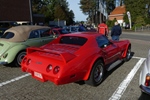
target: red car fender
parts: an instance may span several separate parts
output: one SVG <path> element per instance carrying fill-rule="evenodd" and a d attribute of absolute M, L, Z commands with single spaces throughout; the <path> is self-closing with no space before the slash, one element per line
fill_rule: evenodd
<path fill-rule="evenodd" d="M 126 49 L 122 55 L 123 58 L 125 58 L 127 53 L 128 47 L 132 45 L 131 44 L 127 44 L 126 47 Z"/>
<path fill-rule="evenodd" d="M 84 80 L 88 80 L 93 67 L 93 66 L 97 60 L 101 59 L 103 62 L 104 60 L 103 59 L 104 58 L 100 56 L 102 55 L 95 54 L 94 56 L 95 56 L 91 62 L 89 69 L 83 79 Z"/>

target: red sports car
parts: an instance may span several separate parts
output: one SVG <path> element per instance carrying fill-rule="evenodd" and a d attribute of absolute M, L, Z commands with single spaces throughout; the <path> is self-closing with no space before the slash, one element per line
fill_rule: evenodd
<path fill-rule="evenodd" d="M 50 81 L 56 84 L 56 85 L 60 85 L 69 83 L 74 82 L 81 81 L 81 80 L 90 85 L 95 86 L 99 85 L 102 82 L 105 72 L 110 70 L 118 64 L 124 61 L 128 61 L 130 59 L 131 55 L 131 45 L 130 41 L 126 40 L 116 41 L 110 41 L 106 36 L 99 34 L 95 32 L 81 32 L 83 33 L 78 32 L 78 33 L 62 35 L 56 39 L 49 43 L 45 45 L 38 48 L 36 47 L 31 47 L 27 48 L 27 54 L 22 61 L 21 66 L 22 71 L 31 73 L 33 78 L 35 78 L 43 82 L 48 81 Z"/>

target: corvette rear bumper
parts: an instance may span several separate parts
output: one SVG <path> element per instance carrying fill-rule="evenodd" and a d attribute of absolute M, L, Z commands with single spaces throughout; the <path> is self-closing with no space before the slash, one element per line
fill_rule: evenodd
<path fill-rule="evenodd" d="M 32 77 L 42 82 L 44 82 L 48 81 L 52 82 L 56 85 L 60 85 L 68 83 L 68 82 L 65 81 L 63 77 L 63 79 L 61 78 L 53 77 L 49 75 L 42 73 L 37 72 L 30 69 L 28 69 L 24 67 L 22 67 L 22 71 L 24 72 L 28 72 L 31 73 Z"/>
<path fill-rule="evenodd" d="M 140 87 L 142 91 L 143 92 L 150 95 L 150 88 L 146 87 L 142 85 L 140 85 Z"/>

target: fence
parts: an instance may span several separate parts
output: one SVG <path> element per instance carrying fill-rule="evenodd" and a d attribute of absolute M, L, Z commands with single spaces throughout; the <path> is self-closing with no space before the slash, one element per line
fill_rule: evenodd
<path fill-rule="evenodd" d="M 144 26 L 140 27 L 135 27 L 135 32 L 138 31 L 150 31 L 150 26 Z"/>

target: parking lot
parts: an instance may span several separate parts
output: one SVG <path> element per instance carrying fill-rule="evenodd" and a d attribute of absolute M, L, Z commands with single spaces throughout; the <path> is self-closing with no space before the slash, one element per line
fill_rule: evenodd
<path fill-rule="evenodd" d="M 132 47 L 132 52 L 133 56 L 131 60 L 122 64 L 118 65 L 116 68 L 111 71 L 106 73 L 104 81 L 98 86 L 94 87 L 87 85 L 82 82 L 72 83 L 64 85 L 57 86 L 50 82 L 47 82 L 43 83 L 39 81 L 32 78 L 30 74 L 22 72 L 20 68 L 19 67 L 7 66 L 8 67 L 1 65 L 0 68 L 0 75 L 1 73 L 0 82 L 0 100 L 120 100 L 149 100 L 150 97 L 146 95 L 142 95 L 139 86 L 138 82 L 139 78 L 139 74 L 142 67 L 142 65 L 144 61 L 147 56 L 150 45 L 150 41 L 145 41 L 141 35 L 136 35 L 133 33 L 132 35 L 128 34 L 123 34 L 120 39 L 128 39 L 131 41 Z M 149 39 L 150 35 L 145 34 Z"/>

